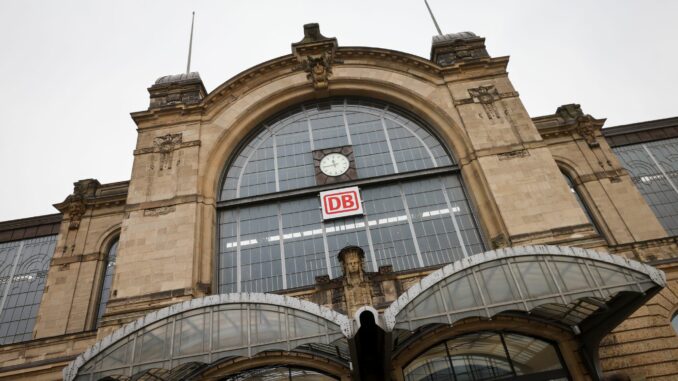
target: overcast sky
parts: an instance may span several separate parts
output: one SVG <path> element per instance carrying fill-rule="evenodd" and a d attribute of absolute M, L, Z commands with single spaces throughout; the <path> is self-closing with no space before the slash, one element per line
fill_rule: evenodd
<path fill-rule="evenodd" d="M 74 180 L 94 177 L 103 183 L 130 179 L 136 135 L 135 126 L 128 113 L 148 108 L 148 87 L 160 76 L 185 71 L 191 11 L 196 11 L 192 69 L 200 73 L 208 92 L 238 73 L 260 62 L 290 53 L 290 44 L 303 38 L 302 24 L 319 21 L 323 35 L 338 38 L 340 46 L 369 46 L 398 50 L 428 58 L 434 29 L 422 0 L 352 0 L 330 1 L 311 0 L 185 1 L 56 1 L 0 0 L 0 166 L 0 221 L 57 212 L 51 205 L 71 194 Z M 585 112 L 599 118 L 608 118 L 607 126 L 677 116 L 678 1 L 544 1 L 471 1 L 429 0 L 444 33 L 470 30 L 486 38 L 487 49 L 492 56 L 510 55 L 509 75 L 532 117 L 552 113 L 561 104 L 580 103 Z"/>

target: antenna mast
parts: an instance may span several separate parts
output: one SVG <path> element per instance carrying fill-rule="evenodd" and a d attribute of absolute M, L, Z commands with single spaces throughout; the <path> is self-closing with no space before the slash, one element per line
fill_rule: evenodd
<path fill-rule="evenodd" d="M 187 65 L 186 74 L 190 74 L 190 69 L 192 50 L 193 33 L 194 25 L 194 21 L 195 13 L 193 10 L 192 15 L 191 29 L 189 43 L 188 60 Z"/>
<path fill-rule="evenodd" d="M 429 13 L 436 28 L 439 35 L 443 35 L 443 34 L 430 7 L 427 0 L 424 0 L 425 3 Z"/>

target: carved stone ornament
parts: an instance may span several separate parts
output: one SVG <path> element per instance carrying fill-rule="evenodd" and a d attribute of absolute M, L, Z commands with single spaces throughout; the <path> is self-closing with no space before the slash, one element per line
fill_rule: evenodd
<path fill-rule="evenodd" d="M 468 89 L 469 94 L 473 100 L 474 103 L 479 103 L 484 107 L 485 112 L 489 119 L 498 119 L 500 116 L 494 104 L 495 101 L 502 99 L 496 88 L 492 85 L 489 86 L 482 86 L 475 88 Z"/>
<path fill-rule="evenodd" d="M 169 214 L 175 211 L 176 207 L 174 206 L 163 206 L 161 207 L 145 209 L 144 212 L 144 216 L 157 216 Z"/>
<path fill-rule="evenodd" d="M 372 286 L 365 275 L 364 266 L 364 252 L 361 248 L 354 246 L 348 246 L 341 250 L 338 256 L 341 263 L 344 275 L 343 280 L 344 293 L 347 310 L 350 316 L 356 312 L 361 306 L 372 305 Z"/>
<path fill-rule="evenodd" d="M 577 126 L 574 131 L 581 136 L 587 143 L 591 148 L 600 146 L 596 138 L 595 134 L 596 128 L 595 124 L 596 120 L 589 115 L 577 117 Z"/>
<path fill-rule="evenodd" d="M 172 164 L 173 152 L 182 142 L 182 136 L 181 132 L 176 134 L 168 134 L 155 138 L 153 142 L 155 151 L 156 152 L 160 153 L 160 166 L 159 170 L 170 169 L 172 168 Z"/>
<path fill-rule="evenodd" d="M 327 89 L 329 86 L 329 80 L 332 74 L 332 66 L 335 61 L 335 53 L 338 44 L 336 38 L 327 38 L 320 33 L 319 24 L 306 24 L 304 27 L 304 38 L 299 42 L 292 45 L 292 52 L 299 63 L 296 69 L 303 70 L 307 73 L 307 77 L 311 82 L 315 89 Z"/>
<path fill-rule="evenodd" d="M 307 79 L 310 79 L 316 89 L 326 89 L 329 85 L 329 77 L 332 73 L 331 63 L 332 65 L 332 57 L 325 52 L 318 56 L 307 56 L 306 60 L 302 64 L 304 65 L 304 69 L 307 73 Z"/>
<path fill-rule="evenodd" d="M 101 185 L 96 179 L 85 179 L 74 183 L 74 190 L 72 194 L 68 196 L 64 202 L 66 211 L 69 217 L 69 230 L 75 230 L 79 228 L 82 217 L 86 210 L 86 198 L 94 198 L 97 188 Z"/>
<path fill-rule="evenodd" d="M 493 249 L 504 248 L 510 246 L 510 243 L 507 238 L 502 232 L 491 239 L 491 244 Z"/>

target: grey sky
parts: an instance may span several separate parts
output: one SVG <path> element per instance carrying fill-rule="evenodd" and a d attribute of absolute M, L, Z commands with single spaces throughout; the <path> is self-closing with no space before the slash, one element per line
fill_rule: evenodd
<path fill-rule="evenodd" d="M 1 0 L 0 5 L 0 136 L 0 221 L 57 212 L 51 205 L 64 199 L 72 190 L 72 182 L 82 178 L 96 178 L 103 183 L 129 179 L 136 137 L 135 126 L 128 113 L 148 108 L 147 88 L 160 76 L 179 73 L 185 70 L 191 10 L 197 11 L 192 68 L 200 73 L 208 92 L 247 67 L 290 52 L 290 44 L 302 38 L 302 24 L 319 21 L 323 35 L 337 37 L 341 46 L 368 46 L 395 49 L 428 58 L 431 38 L 435 31 L 422 0 L 262 1 L 53 1 Z M 490 54 L 494 56 L 510 55 L 509 75 L 532 117 L 552 113 L 563 103 L 580 103 L 587 114 L 608 119 L 607 126 L 677 116 L 675 89 L 678 84 L 677 54 L 678 30 L 678 1 L 467 1 L 429 0 L 444 33 L 471 30 L 484 37 Z"/>

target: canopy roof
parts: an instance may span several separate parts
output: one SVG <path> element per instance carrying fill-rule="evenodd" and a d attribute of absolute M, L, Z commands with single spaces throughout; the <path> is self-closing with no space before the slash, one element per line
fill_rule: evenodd
<path fill-rule="evenodd" d="M 429 327 L 449 325 L 468 317 L 491 318 L 499 314 L 518 313 L 569 329 L 595 348 L 599 339 L 667 284 L 663 272 L 641 263 L 617 256 L 585 249 L 554 246 L 527 246 L 494 250 L 464 258 L 432 273 L 410 288 L 383 312 L 388 340 L 394 340 L 393 353 L 397 351 L 402 343 L 414 340 Z M 348 349 L 355 333 L 353 321 L 344 315 L 313 303 L 285 296 L 266 294 L 243 293 L 210 296 L 181 303 L 151 313 L 123 327 L 94 345 L 63 370 L 64 380 L 98 380 L 110 375 L 118 379 L 156 379 L 171 380 L 199 372 L 227 359 L 252 356 L 265 351 L 299 352 L 321 357 L 348 367 L 349 361 L 359 365 L 360 359 L 350 357 Z"/>
<path fill-rule="evenodd" d="M 275 350 L 309 352 L 342 363 L 347 363 L 347 337 L 352 334 L 351 322 L 346 316 L 315 304 L 294 298 L 270 294 L 243 293 L 217 295 L 196 299 L 168 307 L 149 314 L 123 327 L 94 345 L 65 368 L 63 372 L 64 380 L 98 380 L 106 376 L 125 377 L 140 376 L 152 369 L 155 376 L 168 368 L 185 375 L 186 368 L 183 364 L 192 363 L 192 369 L 224 359 L 239 356 L 251 357 L 261 352 Z"/>

